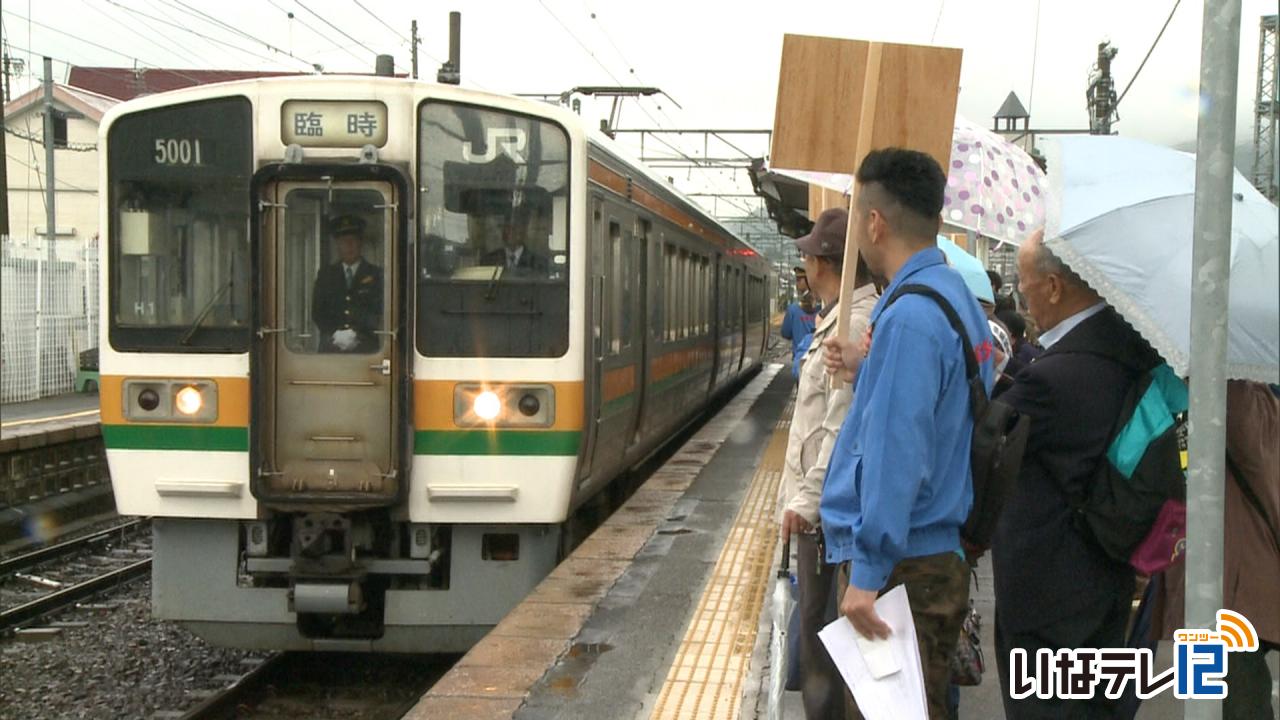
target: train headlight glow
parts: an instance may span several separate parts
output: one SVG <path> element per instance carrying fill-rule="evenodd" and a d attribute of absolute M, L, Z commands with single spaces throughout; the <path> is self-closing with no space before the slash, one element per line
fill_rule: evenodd
<path fill-rule="evenodd" d="M 190 416 L 199 413 L 203 406 L 204 402 L 203 396 L 199 389 L 193 386 L 186 386 L 179 390 L 175 396 L 175 407 L 180 413 Z"/>
<path fill-rule="evenodd" d="M 491 421 L 496 419 L 501 412 L 501 407 L 502 403 L 497 394 L 491 391 L 485 391 L 477 395 L 474 401 L 473 410 L 476 416 L 486 421 Z"/>

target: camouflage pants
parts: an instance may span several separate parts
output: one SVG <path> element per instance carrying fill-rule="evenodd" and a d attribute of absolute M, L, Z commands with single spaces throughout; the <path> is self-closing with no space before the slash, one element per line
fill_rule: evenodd
<path fill-rule="evenodd" d="M 950 663 L 968 607 L 970 575 L 968 565 L 954 551 L 933 555 L 906 559 L 898 563 L 891 573 L 882 594 L 901 584 L 905 585 L 913 617 L 921 659 L 930 719 L 945 720 L 950 717 L 948 697 L 951 677 Z M 848 563 L 842 565 L 838 582 L 841 602 L 849 581 Z M 847 700 L 851 706 L 847 716 L 861 720 L 862 716 L 846 691 Z"/>

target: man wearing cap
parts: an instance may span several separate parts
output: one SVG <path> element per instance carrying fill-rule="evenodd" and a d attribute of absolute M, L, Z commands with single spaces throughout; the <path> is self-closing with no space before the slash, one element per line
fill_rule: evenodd
<path fill-rule="evenodd" d="M 781 337 L 792 342 L 792 350 L 793 366 L 798 368 L 798 361 L 807 346 L 806 341 L 812 334 L 816 326 L 817 309 L 811 287 L 808 281 L 806 269 L 801 265 L 794 269 L 796 291 L 799 295 L 799 299 L 787 308 L 780 331 Z M 793 374 L 798 375 L 798 371 L 793 370 Z"/>
<path fill-rule="evenodd" d="M 845 717 L 844 684 L 816 633 L 836 618 L 835 567 L 821 559 L 822 534 L 819 525 L 819 503 L 835 436 L 851 402 L 851 389 L 846 383 L 834 388 L 826 377 L 822 347 L 825 339 L 834 335 L 837 316 L 845 311 L 852 336 L 861 337 L 878 296 L 859 260 L 857 286 L 847 303 L 841 301 L 840 291 L 848 212 L 840 207 L 826 210 L 816 222 L 811 233 L 795 241 L 803 259 L 810 288 L 824 303 L 811 342 L 800 361 L 800 373 L 781 486 L 783 512 L 781 533 L 784 539 L 794 538 L 798 553 L 797 575 L 799 588 L 801 689 L 806 717 L 813 719 Z"/>
<path fill-rule="evenodd" d="M 376 351 L 381 344 L 374 331 L 381 328 L 383 308 L 383 270 L 362 258 L 365 223 L 359 216 L 345 215 L 334 219 L 331 224 L 331 233 L 335 241 L 338 261 L 320 269 L 316 277 L 312 299 L 312 317 L 320 332 L 319 352 L 338 352 L 367 353 Z"/>

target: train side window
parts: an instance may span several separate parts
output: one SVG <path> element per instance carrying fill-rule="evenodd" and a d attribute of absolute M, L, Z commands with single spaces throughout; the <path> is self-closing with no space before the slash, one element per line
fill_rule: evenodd
<path fill-rule="evenodd" d="M 680 315 L 680 296 L 678 296 L 678 281 L 676 273 L 676 245 L 667 245 L 666 271 L 667 275 L 667 321 L 666 326 L 667 330 L 663 337 L 668 343 L 676 339 L 676 330 L 678 319 Z"/>
<path fill-rule="evenodd" d="M 609 260 L 608 264 L 609 274 L 606 281 L 608 285 L 606 295 L 609 306 L 607 313 L 609 320 L 609 349 L 611 354 L 618 354 L 622 347 L 622 339 L 625 334 L 623 327 L 624 284 L 622 235 L 620 223 L 611 217 L 609 224 Z"/>

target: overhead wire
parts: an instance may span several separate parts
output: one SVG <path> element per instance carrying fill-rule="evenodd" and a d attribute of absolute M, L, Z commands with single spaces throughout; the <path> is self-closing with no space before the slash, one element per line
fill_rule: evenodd
<path fill-rule="evenodd" d="M 412 41 L 383 20 L 381 17 L 371 11 L 359 0 L 353 0 L 354 4 L 389 30 L 401 38 L 406 43 L 411 43 Z"/>
<path fill-rule="evenodd" d="M 229 48 L 261 60 L 273 63 L 277 62 L 278 58 L 269 57 L 227 41 L 198 31 L 168 19 L 160 18 L 137 9 L 122 4 L 116 0 L 105 0 L 110 4 L 120 8 L 132 14 L 149 19 L 162 24 L 182 31 L 199 38 L 207 42 Z M 293 57 L 301 62 L 307 62 L 299 58 Z"/>
<path fill-rule="evenodd" d="M 196 61 L 191 65 L 208 67 L 212 65 L 208 60 L 200 57 L 190 50 L 184 50 L 171 45 L 163 45 L 156 39 L 164 35 L 146 35 L 135 28 L 103 10 L 99 5 L 89 0 L 80 0 L 83 4 L 110 21 L 163 51 L 183 58 L 189 62 L 193 57 Z M 189 53 L 191 57 L 185 57 Z"/>
<path fill-rule="evenodd" d="M 1180 4 L 1181 0 L 1175 0 L 1174 4 L 1168 16 L 1148 51 L 1132 77 L 1120 95 L 1115 104 L 1116 110 L 1134 83 L 1152 54 L 1170 23 Z"/>
<path fill-rule="evenodd" d="M 291 22 L 296 21 L 313 34 L 331 44 L 332 48 L 343 51 L 355 59 L 362 62 L 366 62 L 368 58 L 362 58 L 340 42 L 325 34 L 315 28 L 300 17 L 276 3 L 275 0 L 267 0 L 271 5 L 286 15 L 287 19 Z"/>
<path fill-rule="evenodd" d="M 299 0 L 293 0 L 297 5 L 320 20 L 322 22 L 352 42 L 368 51 L 376 57 L 379 53 L 368 45 L 352 36 L 306 5 Z M 393 55 L 393 66 L 395 65 Z"/>
<path fill-rule="evenodd" d="M 564 22 L 543 0 L 538 0 L 539 4 L 552 18 L 613 81 L 619 86 L 623 85 L 622 81 L 605 65 L 591 48 L 571 29 Z M 655 134 L 653 138 L 678 154 L 682 157 L 696 166 L 709 168 L 711 165 L 697 160 L 687 153 Z M 637 106 L 659 129 L 664 125 L 638 101 Z M 728 203 L 751 215 L 750 210 L 725 198 Z M 620 50 L 610 38 L 606 37 L 623 60 L 629 65 Z M 714 175 L 705 175 L 711 184 L 716 185 L 719 180 Z M 629 67 L 633 75 L 635 69 Z"/>
<path fill-rule="evenodd" d="M 314 68 L 316 64 L 257 37 L 191 6 L 182 0 L 164 0 L 167 4 L 179 6 L 187 10 L 207 23 L 260 45 L 277 54 L 285 56 Z"/>

